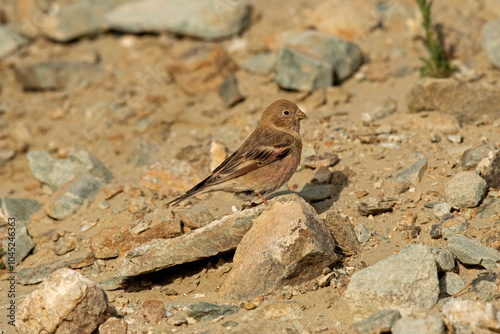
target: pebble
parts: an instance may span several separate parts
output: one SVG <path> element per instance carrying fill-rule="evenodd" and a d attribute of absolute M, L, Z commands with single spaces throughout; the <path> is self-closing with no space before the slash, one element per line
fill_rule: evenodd
<path fill-rule="evenodd" d="M 450 134 L 445 137 L 451 142 L 457 144 L 459 144 L 463 142 L 463 136 L 460 133 L 456 134 Z"/>
<path fill-rule="evenodd" d="M 442 293 L 446 293 L 449 295 L 454 295 L 461 291 L 461 290 L 465 288 L 466 284 L 464 280 L 458 275 L 455 273 L 451 272 L 447 272 L 440 278 L 439 283 L 440 290 Z"/>
<path fill-rule="evenodd" d="M 186 325 L 188 324 L 188 320 L 183 316 L 179 314 L 176 314 L 171 317 L 168 318 L 167 323 L 173 326 L 177 326 Z"/>
<path fill-rule="evenodd" d="M 474 172 L 467 171 L 469 172 L 462 172 L 455 175 L 448 183 L 444 192 L 444 197 L 446 202 L 459 209 L 476 207 L 486 194 L 487 186 L 487 182 Z"/>
<path fill-rule="evenodd" d="M 442 203 L 438 203 L 434 205 L 433 210 L 434 214 L 438 219 L 442 219 L 443 217 L 451 212 L 452 207 L 449 203 L 443 202 Z"/>
<path fill-rule="evenodd" d="M 358 206 L 359 213 L 363 216 L 375 215 L 387 212 L 392 211 L 396 203 L 395 199 L 390 198 L 386 198 L 370 197 L 361 202 Z"/>
<path fill-rule="evenodd" d="M 417 185 L 421 180 L 427 167 L 427 162 L 428 162 L 426 158 L 422 158 L 410 166 L 409 168 L 402 172 L 397 174 L 392 180 L 392 182 L 403 182 L 408 181 L 412 185 Z"/>
<path fill-rule="evenodd" d="M 301 163 L 303 166 L 314 169 L 324 167 L 332 167 L 336 165 L 340 160 L 337 154 L 333 153 L 323 153 L 325 154 L 317 155 L 310 155 L 303 159 Z"/>
<path fill-rule="evenodd" d="M 355 226 L 354 229 L 355 232 L 359 242 L 361 243 L 368 242 L 370 239 L 372 234 L 370 230 L 364 225 L 363 224 L 359 224 Z"/>
<path fill-rule="evenodd" d="M 454 218 L 443 221 L 441 226 L 442 232 L 442 236 L 446 239 L 456 234 L 460 234 L 464 232 L 468 229 L 469 225 L 468 221 L 465 219 L 461 217 L 454 217 Z"/>
<path fill-rule="evenodd" d="M 104 201 L 99 202 L 98 207 L 103 210 L 108 209 L 110 206 L 108 202 L 104 200 Z"/>
<path fill-rule="evenodd" d="M 494 249 L 485 246 L 474 240 L 469 239 L 459 233 L 448 238 L 447 248 L 457 260 L 464 264 L 471 265 L 480 265 L 488 269 L 493 269 L 500 260 L 500 252 Z"/>

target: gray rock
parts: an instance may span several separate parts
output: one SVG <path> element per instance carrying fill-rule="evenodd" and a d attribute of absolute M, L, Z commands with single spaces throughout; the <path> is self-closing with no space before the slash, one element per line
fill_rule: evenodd
<path fill-rule="evenodd" d="M 461 157 L 461 163 L 463 171 L 471 171 L 475 170 L 478 165 L 480 161 L 486 157 L 490 151 L 495 151 L 496 147 L 492 144 L 486 144 L 480 146 L 469 149 L 464 152 Z"/>
<path fill-rule="evenodd" d="M 305 91 L 313 91 L 319 89 L 325 89 L 330 86 L 335 82 L 342 82 L 353 74 L 363 62 L 363 57 L 360 48 L 352 43 L 347 42 L 324 33 L 312 30 L 298 33 L 290 33 L 284 37 L 283 44 L 279 51 L 278 56 L 275 80 L 280 86 L 284 88 Z"/>
<path fill-rule="evenodd" d="M 219 96 L 224 104 L 228 107 L 231 107 L 240 102 L 244 100 L 244 97 L 239 90 L 237 80 L 233 73 L 229 73 L 224 80 L 218 91 Z"/>
<path fill-rule="evenodd" d="M 206 207 L 202 206 L 203 207 L 195 207 L 187 210 L 174 212 L 174 217 L 179 219 L 183 224 L 191 229 L 196 229 L 205 226 L 214 221 L 214 219 L 211 213 Z"/>
<path fill-rule="evenodd" d="M 299 194 L 302 198 L 308 202 L 316 202 L 324 200 L 332 196 L 337 190 L 335 186 L 331 184 L 322 184 L 320 185 L 308 185 L 301 190 L 300 190 Z"/>
<path fill-rule="evenodd" d="M 113 177 L 112 173 L 94 156 L 85 150 L 79 149 L 69 155 L 68 158 L 56 160 L 50 156 L 47 151 L 32 151 L 27 154 L 31 171 L 36 178 L 41 182 L 48 185 L 52 190 L 56 190 L 60 187 L 68 182 L 73 180 L 78 176 L 82 174 L 87 173 L 101 180 L 102 183 L 108 183 Z"/>
<path fill-rule="evenodd" d="M 438 248 L 430 248 L 431 253 L 435 256 L 438 272 L 439 273 L 448 272 L 452 271 L 455 267 L 455 259 L 451 253 L 446 250 Z"/>
<path fill-rule="evenodd" d="M 486 84 L 482 82 L 467 82 L 457 81 L 453 79 L 446 79 L 426 78 L 418 81 L 410 90 L 406 96 L 406 102 L 410 112 L 428 111 L 434 110 L 454 115 L 460 122 L 472 122 L 485 115 L 490 115 L 494 119 L 500 117 L 500 110 L 497 105 L 500 105 L 500 87 L 496 85 Z"/>
<path fill-rule="evenodd" d="M 443 221 L 441 226 L 442 230 L 442 236 L 446 239 L 447 239 L 453 235 L 458 234 L 460 234 L 464 232 L 468 229 L 469 225 L 468 221 L 464 218 L 460 217 L 454 217 L 454 218 Z"/>
<path fill-rule="evenodd" d="M 359 322 L 353 324 L 352 327 L 355 332 L 361 334 L 381 333 L 386 332 L 390 332 L 393 326 L 401 317 L 400 312 L 395 310 L 383 310 L 378 312 Z"/>
<path fill-rule="evenodd" d="M 363 224 L 359 224 L 355 226 L 354 229 L 355 232 L 359 242 L 361 243 L 368 242 L 370 239 L 372 234 L 370 230 L 364 225 Z"/>
<path fill-rule="evenodd" d="M 482 301 L 487 302 L 491 301 L 495 298 L 495 294 L 497 290 L 497 284 L 495 283 L 496 277 L 494 274 L 492 275 L 486 275 L 487 277 L 482 277 L 476 278 L 478 279 L 473 280 L 472 285 L 473 290 L 475 291 L 478 298 Z M 488 277 L 489 276 L 494 276 L 492 277 Z"/>
<path fill-rule="evenodd" d="M 203 301 L 198 303 L 189 305 L 188 310 L 188 315 L 193 318 L 199 321 L 209 321 L 216 318 L 220 316 L 230 315 L 239 312 L 239 306 L 229 305 L 215 305 Z"/>
<path fill-rule="evenodd" d="M 434 205 L 433 210 L 434 214 L 437 218 L 441 219 L 446 215 L 450 213 L 452 208 L 451 204 L 444 202 L 442 203 L 438 203 Z"/>
<path fill-rule="evenodd" d="M 383 198 L 371 197 L 366 199 L 359 204 L 358 209 L 359 213 L 364 216 L 375 215 L 387 212 L 392 211 L 395 204 L 396 204 L 396 200 L 392 198 Z"/>
<path fill-rule="evenodd" d="M 21 221 L 17 221 L 15 227 L 15 234 L 14 241 L 15 245 L 14 250 L 14 263 L 16 267 L 29 253 L 35 246 L 34 242 L 28 233 L 26 226 Z M 5 238 L 2 242 L 5 253 L 11 252 L 12 247 L 9 247 L 9 244 L 12 245 L 12 242 Z M 7 268 L 12 270 L 15 268 Z M 5 254 L 3 259 L 5 260 Z M 7 261 L 3 261 L 6 263 L 7 265 Z"/>
<path fill-rule="evenodd" d="M 446 272 L 441 278 L 439 281 L 439 285 L 440 289 L 441 292 L 446 293 L 450 295 L 454 295 L 461 291 L 461 290 L 465 288 L 466 284 L 464 280 L 458 275 L 456 273 L 450 272 Z"/>
<path fill-rule="evenodd" d="M 107 311 L 108 303 L 106 294 L 100 287 L 74 270 L 64 268 L 52 274 L 34 291 L 26 297 L 19 307 L 16 323 L 17 330 L 22 334 L 37 333 L 77 333 L 90 334 L 110 316 Z"/>
<path fill-rule="evenodd" d="M 0 209 L 4 217 L 11 217 L 15 218 L 16 222 L 29 223 L 31 215 L 39 210 L 40 210 L 41 206 L 39 202 L 33 199 L 2 198 L 0 198 Z"/>
<path fill-rule="evenodd" d="M 238 246 L 233 259 L 233 267 L 227 276 L 219 291 L 220 296 L 232 299 L 247 300 L 270 293 L 287 285 L 298 285 L 321 275 L 324 268 L 333 265 L 337 259 L 335 252 L 335 244 L 330 232 L 318 216 L 315 210 L 295 193 L 274 198 L 258 218 L 254 220 L 252 228 L 245 235 Z"/>
<path fill-rule="evenodd" d="M 0 26 L 0 59 L 7 56 L 17 50 L 21 46 L 25 44 L 28 41 L 17 32 L 11 28 L 4 26 Z"/>
<path fill-rule="evenodd" d="M 211 40 L 225 38 L 240 34 L 249 24 L 252 7 L 248 1 L 240 1 L 228 3 L 222 2 L 215 3 L 202 0 L 194 0 L 186 2 L 182 0 L 143 0 L 120 6 L 106 16 L 106 20 L 112 29 L 119 31 L 132 33 L 155 32 L 169 31 L 176 34 Z"/>
<path fill-rule="evenodd" d="M 33 90 L 37 91 L 52 90 L 60 90 L 68 88 L 73 88 L 85 84 L 91 83 L 102 78 L 105 73 L 102 68 L 98 65 L 84 63 L 70 62 L 46 62 L 18 66 L 14 68 L 17 79 L 22 86 L 24 90 Z"/>
<path fill-rule="evenodd" d="M 482 45 L 491 63 L 500 68 L 500 19 L 496 19 L 488 22 L 484 25 L 481 31 Z"/>
<path fill-rule="evenodd" d="M 439 285 L 436 262 L 435 258 L 428 247 L 421 245 L 411 245 L 406 247 L 398 253 L 387 258 L 367 268 L 353 274 L 346 295 L 351 311 L 356 319 L 362 318 L 384 309 L 396 309 L 403 315 L 408 315 L 419 310 L 431 309 L 437 302 L 439 294 Z"/>
<path fill-rule="evenodd" d="M 276 55 L 272 53 L 261 53 L 257 55 L 253 56 L 246 59 L 243 65 L 243 69 L 253 73 L 259 74 L 263 74 L 268 73 L 272 70 L 275 65 L 276 59 Z"/>
<path fill-rule="evenodd" d="M 117 276 L 133 276 L 156 271 L 176 265 L 195 261 L 213 256 L 233 250 L 237 247 L 245 233 L 251 228 L 253 221 L 262 211 L 265 207 L 261 206 L 234 213 L 201 228 L 192 231 L 179 237 L 171 239 L 158 239 L 141 245 L 127 252 L 123 258 L 117 270 Z"/>
<path fill-rule="evenodd" d="M 490 218 L 494 216 L 500 216 L 500 198 L 487 198 L 483 203 L 478 209 L 478 212 L 477 217 L 480 218 Z"/>
<path fill-rule="evenodd" d="M 58 9 L 49 11 L 44 20 L 42 26 L 42 31 L 45 36 L 59 42 L 67 42 L 83 36 L 94 35 L 106 31 L 108 27 L 105 20 L 105 15 L 117 6 L 122 4 L 127 0 L 85 0 L 58 5 Z"/>
<path fill-rule="evenodd" d="M 448 183 L 445 189 L 444 194 L 445 200 L 453 206 L 459 209 L 476 207 L 484 197 L 488 186 L 487 185 L 486 181 L 474 172 L 462 172 L 455 175 Z"/>
<path fill-rule="evenodd" d="M 439 312 L 435 311 L 425 311 L 403 317 L 397 321 L 394 325 L 392 329 L 392 334 L 419 334 L 423 333 L 428 334 L 442 334 L 447 333 L 445 324 Z"/>
<path fill-rule="evenodd" d="M 473 265 L 480 265 L 488 269 L 492 269 L 495 267 L 496 263 L 500 261 L 500 252 L 494 249 L 485 246 L 474 240 L 469 239 L 462 235 L 458 234 L 448 238 L 447 248 L 454 256 L 457 260 L 464 264 Z"/>
<path fill-rule="evenodd" d="M 453 299 L 444 305 L 442 311 L 444 318 L 447 323 L 456 323 L 472 327 L 475 329 L 488 329 L 497 332 L 500 330 L 500 321 L 497 308 L 494 303 L 484 303 L 479 301 L 465 300 L 459 300 Z"/>
<path fill-rule="evenodd" d="M 420 182 L 422 178 L 427 167 L 427 158 L 422 158 L 413 164 L 406 170 L 397 174 L 392 180 L 392 182 L 404 182 L 406 181 L 415 186 Z"/>

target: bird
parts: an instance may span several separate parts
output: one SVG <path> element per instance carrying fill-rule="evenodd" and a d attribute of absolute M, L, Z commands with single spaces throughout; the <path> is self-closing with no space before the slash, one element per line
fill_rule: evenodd
<path fill-rule="evenodd" d="M 302 143 L 300 135 L 300 121 L 308 117 L 295 103 L 283 99 L 279 99 L 271 104 L 264 110 L 257 127 L 238 149 L 213 170 L 209 176 L 189 190 L 183 195 L 169 202 L 165 206 L 174 206 L 191 197 L 203 193 L 215 191 L 224 191 L 234 193 L 244 200 L 249 201 L 253 204 L 253 200 L 260 198 L 265 205 L 269 205 L 264 196 L 278 189 L 291 178 L 300 162 L 301 157 Z"/>

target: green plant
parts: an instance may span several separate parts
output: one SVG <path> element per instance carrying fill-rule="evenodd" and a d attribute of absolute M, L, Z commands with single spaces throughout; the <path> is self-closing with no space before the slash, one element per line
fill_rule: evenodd
<path fill-rule="evenodd" d="M 442 25 L 437 24 L 433 26 L 431 18 L 431 11 L 432 1 L 422 0 L 416 0 L 422 15 L 422 25 L 425 31 L 425 43 L 430 55 L 428 59 L 421 57 L 423 64 L 420 70 L 421 77 L 426 77 L 443 78 L 447 77 L 457 70 L 456 66 L 451 66 L 449 54 L 446 51 L 444 45 L 444 41 L 442 29 Z"/>

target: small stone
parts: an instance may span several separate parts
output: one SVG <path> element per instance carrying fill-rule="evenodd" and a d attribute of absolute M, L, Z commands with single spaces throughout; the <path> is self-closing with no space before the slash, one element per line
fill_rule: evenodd
<path fill-rule="evenodd" d="M 438 239 L 442 237 L 442 222 L 441 222 L 437 224 L 433 224 L 430 229 L 429 233 L 432 239 Z"/>
<path fill-rule="evenodd" d="M 53 249 L 55 254 L 59 256 L 63 255 L 74 250 L 77 246 L 79 242 L 79 238 L 71 234 L 67 233 L 65 235 L 59 238 L 55 244 Z"/>
<path fill-rule="evenodd" d="M 328 168 L 324 167 L 319 167 L 319 168 L 315 170 L 314 175 L 312 182 L 312 183 L 321 184 L 325 184 L 330 183 L 330 182 L 332 178 L 332 173 Z"/>
<path fill-rule="evenodd" d="M 214 221 L 214 219 L 211 213 L 206 207 L 202 206 L 203 207 L 197 207 L 186 210 L 180 211 L 175 212 L 175 217 L 179 219 L 183 224 L 191 229 L 196 229 L 205 226 Z"/>
<path fill-rule="evenodd" d="M 485 246 L 474 240 L 471 240 L 460 234 L 449 237 L 448 240 L 447 249 L 453 254 L 456 259 L 464 264 L 473 265 L 480 265 L 488 269 L 492 269 L 495 267 L 496 263 L 500 261 L 500 252 L 494 249 Z"/>
<path fill-rule="evenodd" d="M 229 326 L 229 328 L 232 327 L 236 327 L 239 323 L 235 321 L 227 321 L 221 324 L 221 325 L 227 329 Z"/>
<path fill-rule="evenodd" d="M 20 305 L 16 321 L 16 327 L 20 333 L 78 333 L 89 334 L 93 332 L 109 317 L 107 310 L 107 297 L 105 292 L 97 285 L 74 270 L 64 268 L 48 276 L 45 280 L 35 291 L 28 295 Z"/>
<path fill-rule="evenodd" d="M 451 212 L 452 207 L 449 203 L 443 202 L 444 203 L 439 203 L 435 204 L 433 208 L 434 214 L 438 219 L 442 219 L 443 217 Z"/>
<path fill-rule="evenodd" d="M 13 268 L 9 263 L 7 269 L 13 271 L 15 266 L 17 266 L 30 252 L 35 246 L 35 244 L 33 240 L 29 234 L 25 224 L 21 221 L 16 221 L 15 228 L 14 243 L 11 238 L 9 241 L 8 229 L 5 229 L 2 237 L 5 236 L 5 240 L 2 240 L 0 248 L 4 248 L 4 253 L 3 258 L 5 263 L 6 255 L 8 254 L 7 250 L 12 249 L 12 245 L 15 244 L 14 263 Z"/>
<path fill-rule="evenodd" d="M 299 193 L 300 197 L 301 197 L 308 202 L 318 202 L 330 198 L 334 194 L 337 189 L 337 187 L 331 184 L 323 184 L 321 185 L 308 185 L 302 189 Z"/>
<path fill-rule="evenodd" d="M 127 331 L 128 327 L 127 322 L 123 319 L 112 317 L 111 317 L 99 326 L 99 334 L 127 334 Z"/>
<path fill-rule="evenodd" d="M 303 318 L 303 306 L 299 303 L 295 301 L 284 301 L 266 300 L 260 307 L 254 310 L 250 311 L 241 318 L 243 322 L 252 322 L 266 320 L 277 320 L 284 321 L 299 320 Z"/>
<path fill-rule="evenodd" d="M 390 332 L 392 327 L 401 316 L 400 312 L 396 310 L 383 310 L 374 314 L 359 322 L 353 324 L 352 327 L 356 333 L 362 334 Z"/>
<path fill-rule="evenodd" d="M 395 229 L 398 231 L 410 231 L 415 227 L 415 223 L 418 216 L 410 213 L 404 213 L 398 220 L 398 222 Z"/>
<path fill-rule="evenodd" d="M 494 216 L 499 216 L 500 218 L 500 198 L 487 198 L 483 203 L 477 210 L 477 217 L 480 218 L 490 218 Z"/>
<path fill-rule="evenodd" d="M 464 232 L 468 229 L 469 225 L 468 221 L 465 219 L 461 217 L 454 217 L 454 218 L 443 221 L 441 226 L 442 230 L 442 234 L 445 239 L 446 239 L 456 234 L 460 234 Z"/>
<path fill-rule="evenodd" d="M 334 279 L 335 273 L 332 272 L 332 273 L 327 274 L 322 277 L 318 280 L 318 286 L 320 287 L 324 287 L 329 285 L 333 277 Z"/>
<path fill-rule="evenodd" d="M 461 157 L 461 163 L 463 171 L 471 171 L 475 170 L 478 165 L 488 154 L 488 152 L 495 151 L 496 147 L 492 144 L 487 144 L 469 149 L 464 152 Z"/>
<path fill-rule="evenodd" d="M 41 206 L 39 202 L 33 199 L 2 198 L 0 198 L 0 208 L 1 212 L 0 217 L 0 222 L 8 223 L 6 222 L 4 217 L 14 217 L 17 222 L 29 223 L 31 215 L 39 210 L 40 210 Z"/>
<path fill-rule="evenodd" d="M 489 274 L 491 275 L 486 275 L 478 278 L 472 281 L 472 287 L 476 294 L 478 298 L 482 301 L 487 302 L 491 301 L 495 298 L 495 294 L 497 290 L 497 286 L 495 282 L 496 280 L 496 274 Z"/>
<path fill-rule="evenodd" d="M 186 318 L 179 314 L 175 314 L 167 320 L 167 323 L 173 326 L 179 326 L 186 325 L 188 324 L 188 320 Z"/>
<path fill-rule="evenodd" d="M 105 259 L 117 257 L 129 249 L 131 249 L 133 244 L 133 237 L 130 231 L 130 226 L 124 226 L 126 227 L 107 228 L 102 230 L 89 239 L 89 244 L 90 248 L 98 259 Z"/>
<path fill-rule="evenodd" d="M 168 296 L 173 296 L 178 295 L 178 292 L 175 290 L 167 286 L 163 286 L 160 290 L 162 293 Z"/>
<path fill-rule="evenodd" d="M 163 302 L 156 300 L 146 300 L 142 305 L 145 320 L 150 323 L 153 324 L 157 324 L 160 320 L 166 316 L 166 310 L 164 305 Z"/>
<path fill-rule="evenodd" d="M 362 121 L 368 123 L 378 120 L 382 119 L 393 114 L 397 111 L 397 102 L 393 97 L 388 97 L 375 107 L 368 113 L 363 113 L 361 117 Z"/>
<path fill-rule="evenodd" d="M 427 158 L 422 158 L 410 166 L 409 168 L 402 172 L 397 174 L 392 180 L 392 182 L 403 182 L 407 181 L 414 186 L 418 184 L 421 180 L 427 167 Z"/>
<path fill-rule="evenodd" d="M 5 57 L 11 54 L 28 41 L 20 34 L 12 28 L 2 25 L 0 28 L 0 59 Z"/>
<path fill-rule="evenodd" d="M 444 194 L 445 200 L 453 206 L 460 209 L 476 207 L 486 194 L 487 184 L 485 180 L 473 172 L 462 172 L 457 174 L 450 180 L 445 189 Z"/>
<path fill-rule="evenodd" d="M 331 211 L 326 213 L 326 217 L 322 220 L 330 232 L 335 242 L 339 247 L 341 252 L 345 254 L 352 255 L 357 253 L 360 249 L 359 242 L 357 238 L 356 234 L 352 225 L 349 221 L 348 217 L 343 217 L 339 214 L 335 212 Z"/>
<path fill-rule="evenodd" d="M 188 310 L 188 316 L 189 316 L 199 321 L 209 321 L 216 318 L 220 316 L 224 316 L 236 313 L 239 311 L 239 307 L 231 305 L 216 305 L 205 302 L 201 302 L 189 305 Z"/>
<path fill-rule="evenodd" d="M 482 45 L 491 63 L 500 69 L 500 19 L 496 19 L 488 22 L 484 25 L 481 31 Z"/>
<path fill-rule="evenodd" d="M 454 295 L 461 291 L 465 288 L 466 284 L 464 280 L 458 275 L 452 272 L 446 272 L 441 278 L 439 281 L 439 285 L 441 293 L 446 293 L 449 295 Z"/>
<path fill-rule="evenodd" d="M 237 80 L 233 73 L 229 73 L 226 77 L 223 82 L 218 91 L 219 95 L 226 107 L 231 107 L 240 102 L 244 100 L 244 97 L 241 93 L 238 88 Z"/>
<path fill-rule="evenodd" d="M 490 329 L 496 332 L 500 330 L 500 322 L 498 318 L 498 311 L 494 303 L 484 303 L 479 301 L 465 300 L 451 300 L 443 306 L 442 313 L 447 323 L 456 323 L 469 326 L 476 328 Z"/>
<path fill-rule="evenodd" d="M 387 212 L 392 211 L 394 206 L 397 202 L 391 198 L 382 198 L 370 197 L 361 202 L 358 208 L 359 213 L 364 216 L 375 215 Z"/>
<path fill-rule="evenodd" d="M 407 316 L 400 318 L 394 325 L 390 331 L 394 334 L 418 334 L 422 333 L 431 334 L 442 334 L 446 333 L 446 327 L 441 316 L 439 312 L 430 310 L 431 311 L 421 311 L 417 313 Z"/>
<path fill-rule="evenodd" d="M 459 133 L 455 134 L 450 134 L 445 137 L 451 142 L 457 144 L 459 144 L 463 142 L 463 136 Z"/>
<path fill-rule="evenodd" d="M 99 202 L 98 207 L 103 210 L 108 209 L 110 206 L 108 202 L 104 200 L 104 201 Z"/>
<path fill-rule="evenodd" d="M 336 165 L 340 160 L 337 154 L 331 153 L 323 153 L 325 154 L 317 155 L 311 155 L 303 159 L 301 163 L 303 166 L 314 169 L 322 167 L 332 167 Z"/>
<path fill-rule="evenodd" d="M 451 253 L 446 250 L 438 248 L 430 248 L 431 252 L 435 257 L 438 271 L 438 273 L 449 272 L 455 269 L 455 259 Z"/>
<path fill-rule="evenodd" d="M 244 69 L 252 73 L 258 74 L 262 74 L 269 73 L 273 68 L 276 62 L 276 58 L 275 54 L 271 53 L 261 53 L 257 55 L 253 56 L 246 59 L 243 65 L 243 69 Z"/>
<path fill-rule="evenodd" d="M 372 234 L 370 230 L 364 225 L 363 224 L 359 224 L 355 226 L 354 229 L 355 232 L 359 242 L 361 243 L 368 242 L 370 239 Z"/>

